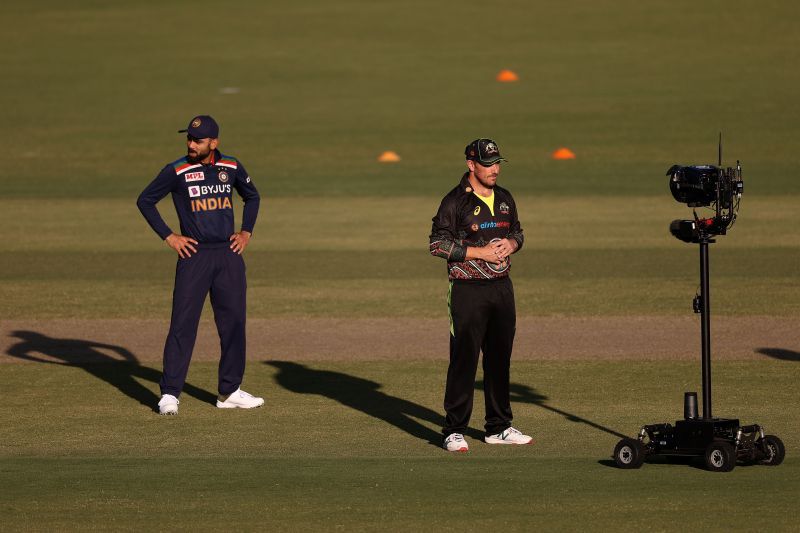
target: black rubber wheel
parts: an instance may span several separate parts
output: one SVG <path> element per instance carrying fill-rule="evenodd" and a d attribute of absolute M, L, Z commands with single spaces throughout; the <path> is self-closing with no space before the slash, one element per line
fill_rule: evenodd
<path fill-rule="evenodd" d="M 725 441 L 715 441 L 707 446 L 704 456 L 706 466 L 710 471 L 723 472 L 729 472 L 736 466 L 736 452 L 734 446 Z"/>
<path fill-rule="evenodd" d="M 641 467 L 646 457 L 646 451 L 644 446 L 639 440 L 630 438 L 624 438 L 619 441 L 614 450 L 613 457 L 617 467 L 624 469 L 636 469 Z"/>
<path fill-rule="evenodd" d="M 777 466 L 783 462 L 785 455 L 785 448 L 783 442 L 777 436 L 771 435 L 767 435 L 757 443 L 762 446 L 765 454 L 765 458 L 760 460 L 759 464 L 770 466 Z"/>

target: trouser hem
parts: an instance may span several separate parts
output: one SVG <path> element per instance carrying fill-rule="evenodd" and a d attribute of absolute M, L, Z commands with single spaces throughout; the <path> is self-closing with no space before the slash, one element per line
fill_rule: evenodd
<path fill-rule="evenodd" d="M 485 436 L 490 436 L 495 435 L 501 433 L 511 427 L 511 423 L 507 425 L 500 426 L 496 426 L 492 429 L 486 428 L 485 432 Z"/>

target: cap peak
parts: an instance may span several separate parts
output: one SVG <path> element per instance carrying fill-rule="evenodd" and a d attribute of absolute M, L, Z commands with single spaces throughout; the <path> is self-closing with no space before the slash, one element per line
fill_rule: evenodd
<path fill-rule="evenodd" d="M 178 130 L 179 133 L 186 133 L 191 136 L 198 139 L 207 138 L 217 138 L 219 134 L 219 127 L 216 121 L 209 115 L 199 115 L 192 118 L 186 129 Z"/>

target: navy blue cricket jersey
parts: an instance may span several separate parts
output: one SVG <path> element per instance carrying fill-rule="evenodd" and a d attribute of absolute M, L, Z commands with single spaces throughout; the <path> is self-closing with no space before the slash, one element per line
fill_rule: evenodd
<path fill-rule="evenodd" d="M 243 166 L 237 159 L 222 154 L 216 149 L 209 164 L 193 162 L 184 157 L 165 166 L 158 175 L 138 197 L 137 206 L 154 231 L 163 239 L 173 233 L 156 208 L 156 204 L 170 192 L 180 223 L 180 233 L 201 243 L 213 243 L 228 242 L 234 231 L 234 219 L 232 189 L 236 190 L 244 201 L 243 219 L 241 229 L 252 233 L 258 213 L 260 200 L 259 194 Z"/>

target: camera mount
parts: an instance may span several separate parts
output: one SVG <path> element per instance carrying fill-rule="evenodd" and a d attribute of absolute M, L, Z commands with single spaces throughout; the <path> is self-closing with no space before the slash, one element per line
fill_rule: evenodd
<path fill-rule="evenodd" d="M 668 423 L 642 426 L 637 439 L 624 438 L 618 442 L 613 453 L 615 464 L 621 468 L 639 468 L 649 456 L 703 456 L 708 469 L 714 471 L 731 471 L 738 461 L 778 466 L 783 460 L 786 451 L 781 440 L 773 435 L 765 435 L 763 428 L 756 424 L 741 427 L 738 419 L 713 418 L 711 396 L 710 290 L 708 245 L 715 242 L 714 237 L 726 234 L 736 220 L 743 189 L 741 166 L 738 161 L 735 168 L 722 168 L 722 137 L 720 133 L 718 165 L 686 166 L 673 165 L 668 171 L 670 189 L 675 199 L 693 208 L 694 220 L 674 220 L 670 225 L 670 233 L 681 241 L 700 244 L 700 293 L 693 299 L 693 311 L 701 315 L 702 418 L 697 417 L 697 392 L 687 392 L 684 396 L 684 419 L 676 421 L 674 426 Z M 697 207 L 710 207 L 714 213 L 710 218 L 699 218 L 696 211 Z"/>
<path fill-rule="evenodd" d="M 708 165 L 687 166 L 673 165 L 668 171 L 670 191 L 675 199 L 693 208 L 693 220 L 674 220 L 669 227 L 672 235 L 685 242 L 698 243 L 703 238 L 726 234 L 736 220 L 743 189 L 742 170 L 738 160 L 735 168 L 722 166 L 722 139 L 720 133 L 718 156 L 718 166 Z M 710 207 L 713 211 L 713 216 L 706 218 L 699 218 L 695 209 L 699 207 Z"/>

